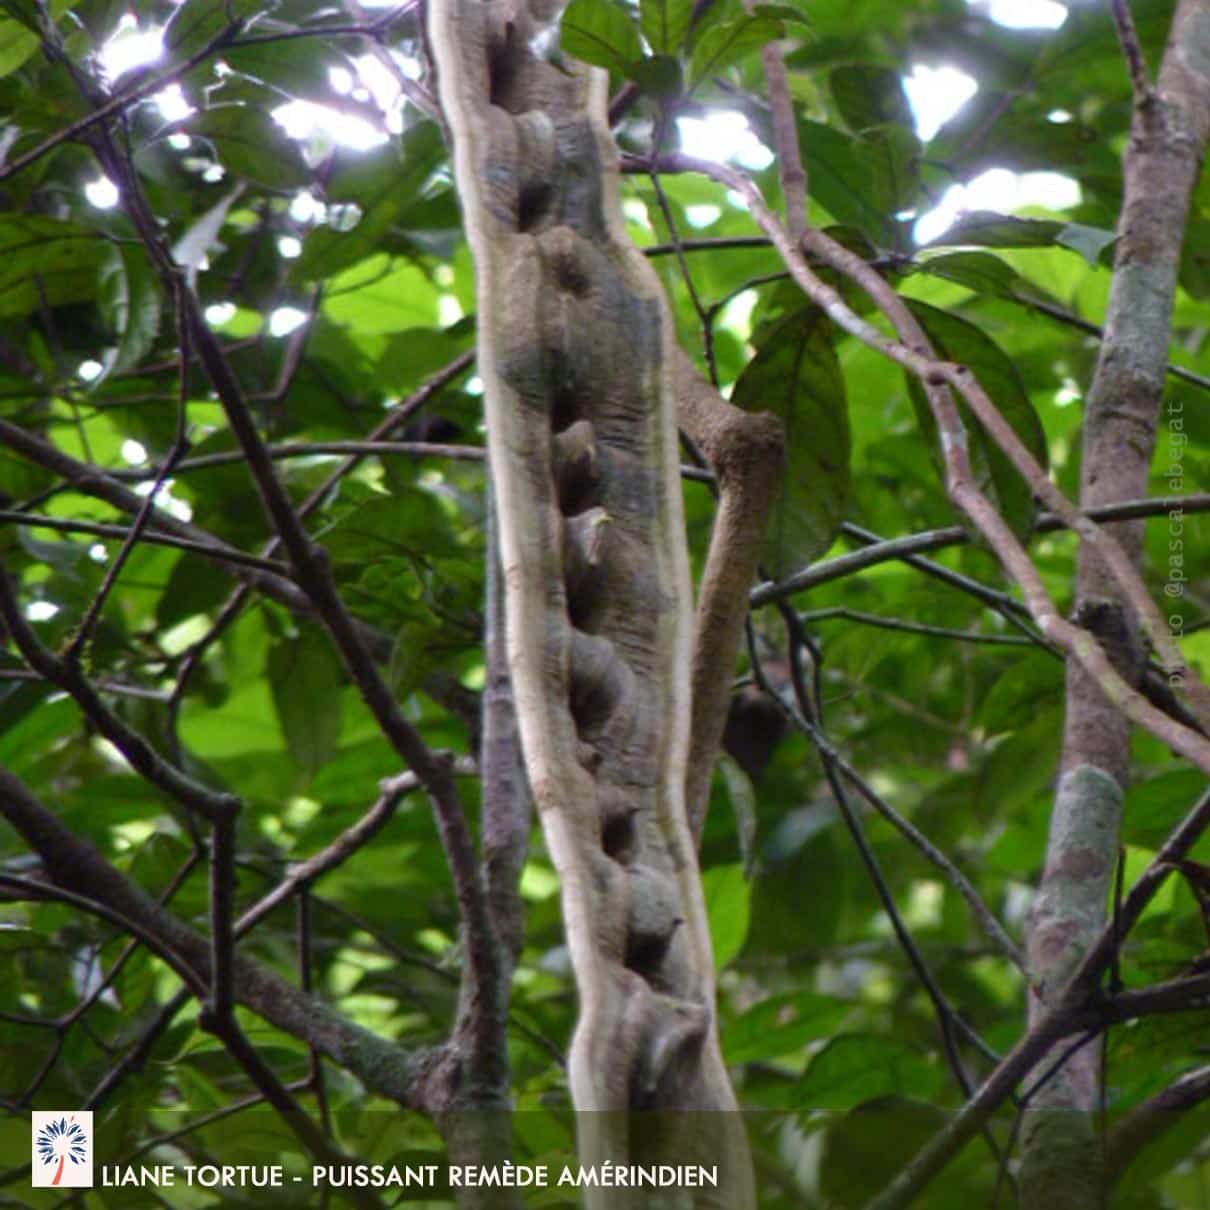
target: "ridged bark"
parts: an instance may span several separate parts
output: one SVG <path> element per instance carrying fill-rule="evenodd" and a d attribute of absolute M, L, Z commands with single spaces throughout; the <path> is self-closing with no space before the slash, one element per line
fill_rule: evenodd
<path fill-rule="evenodd" d="M 544 59 L 560 6 L 499 0 L 436 0 L 429 11 L 443 107 L 454 139 L 456 179 L 478 278 L 479 352 L 503 574 L 508 658 L 528 779 L 561 887 L 565 930 L 579 996 L 579 1016 L 569 1055 L 569 1085 L 579 1120 L 581 1164 L 696 1163 L 718 1167 L 719 1187 L 678 1193 L 676 1205 L 743 1210 L 754 1203 L 752 1168 L 717 1036 L 711 946 L 685 794 L 691 711 L 692 598 L 680 492 L 673 324 L 656 275 L 626 235 L 619 205 L 616 151 L 607 123 L 606 73 L 568 61 Z M 590 1205 L 643 1205 L 644 1193 L 612 1188 L 588 1191 Z"/>

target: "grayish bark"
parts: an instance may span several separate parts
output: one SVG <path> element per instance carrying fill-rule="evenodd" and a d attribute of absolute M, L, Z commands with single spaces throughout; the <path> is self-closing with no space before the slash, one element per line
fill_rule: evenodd
<path fill-rule="evenodd" d="M 1080 505 L 1085 511 L 1144 496 L 1163 402 L 1172 309 L 1188 210 L 1210 124 L 1210 2 L 1181 0 L 1154 90 L 1138 86 L 1130 141 L 1124 157 L 1124 195 L 1104 337 L 1085 407 Z M 1105 919 L 1109 883 L 1119 850 L 1120 807 L 1129 771 L 1129 721 L 1075 660 L 1069 660 L 1061 771 L 1045 865 L 1026 939 L 1034 988 L 1028 1011 L 1032 1022 L 1045 1013 L 1048 994 L 1059 987 Z M 1094 1120 L 1099 1096 L 1098 1047 L 1088 1045 L 1076 1053 L 1035 1099 L 1023 1124 L 1022 1205 L 1028 1210 L 1092 1210 L 1103 1203 L 1103 1162 Z M 1140 684 L 1145 660 L 1138 621 L 1102 560 L 1085 545 L 1078 556 L 1075 619 L 1095 634 L 1116 670 L 1130 684 Z M 1136 567 L 1142 558 L 1142 523 L 1115 523 L 1113 530 Z"/>

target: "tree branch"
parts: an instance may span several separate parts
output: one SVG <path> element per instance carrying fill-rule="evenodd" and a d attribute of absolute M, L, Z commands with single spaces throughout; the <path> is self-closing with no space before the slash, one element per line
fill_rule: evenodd
<path fill-rule="evenodd" d="M 1133 1108 L 1112 1127 L 1105 1144 L 1107 1168 L 1107 1182 L 1111 1185 L 1121 1178 L 1140 1152 L 1179 1122 L 1182 1114 L 1210 1099 L 1210 1064 L 1185 1073 L 1165 1088 Z"/>
<path fill-rule="evenodd" d="M 209 939 L 187 927 L 114 867 L 86 841 L 72 833 L 11 774 L 0 769 L 0 812 L 41 859 L 54 883 L 104 907 L 120 923 L 159 952 L 176 955 L 184 978 L 193 995 L 204 996 L 212 976 Z M 346 1019 L 317 998 L 306 995 L 257 962 L 237 954 L 233 963 L 233 986 L 238 1000 L 276 1027 L 299 1038 L 356 1075 L 367 1088 L 410 1108 L 425 1108 L 425 1077 L 440 1052 L 429 1050 L 409 1052 Z M 125 1068 L 126 1072 L 142 1060 L 136 1055 Z"/>

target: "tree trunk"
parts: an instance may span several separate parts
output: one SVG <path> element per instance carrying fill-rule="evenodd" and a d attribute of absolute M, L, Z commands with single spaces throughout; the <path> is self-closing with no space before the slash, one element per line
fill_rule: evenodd
<path fill-rule="evenodd" d="M 1162 408 L 1172 307 L 1189 205 L 1210 123 L 1210 5 L 1204 0 L 1181 0 L 1155 89 L 1143 82 L 1141 60 L 1131 137 L 1124 158 L 1124 195 L 1104 338 L 1085 407 L 1080 503 L 1084 510 L 1144 496 Z M 1068 661 L 1064 745 L 1044 871 L 1029 923 L 1027 941 L 1032 985 L 1029 1008 L 1031 1022 L 1040 1017 L 1050 994 L 1062 986 L 1105 921 L 1108 898 L 1119 851 L 1121 806 L 1129 771 L 1129 721 L 1073 659 Z M 1029 1210 L 1091 1210 L 1104 1204 L 1104 1164 L 1094 1122 L 1100 1096 L 1099 1045 L 1093 1041 L 1075 1053 L 1032 1099 L 1023 1124 L 1022 1206 Z M 1097 635 L 1118 672 L 1131 684 L 1139 684 L 1146 663 L 1137 620 L 1101 560 L 1083 545 L 1079 553 L 1074 611 L 1077 620 Z M 1137 566 L 1142 561 L 1142 522 L 1115 524 L 1116 535 Z M 1122 35 L 1131 59 L 1131 30 Z"/>

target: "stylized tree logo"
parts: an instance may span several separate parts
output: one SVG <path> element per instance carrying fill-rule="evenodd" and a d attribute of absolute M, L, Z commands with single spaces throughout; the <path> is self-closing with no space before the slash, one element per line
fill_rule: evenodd
<path fill-rule="evenodd" d="M 73 1120 L 63 1117 L 48 1122 L 39 1130 L 35 1140 L 35 1145 L 40 1162 L 46 1166 L 57 1161 L 57 1167 L 51 1184 L 56 1186 L 60 1184 L 66 1162 L 69 1158 L 73 1164 L 84 1164 L 87 1154 L 87 1137 L 82 1127 Z"/>

